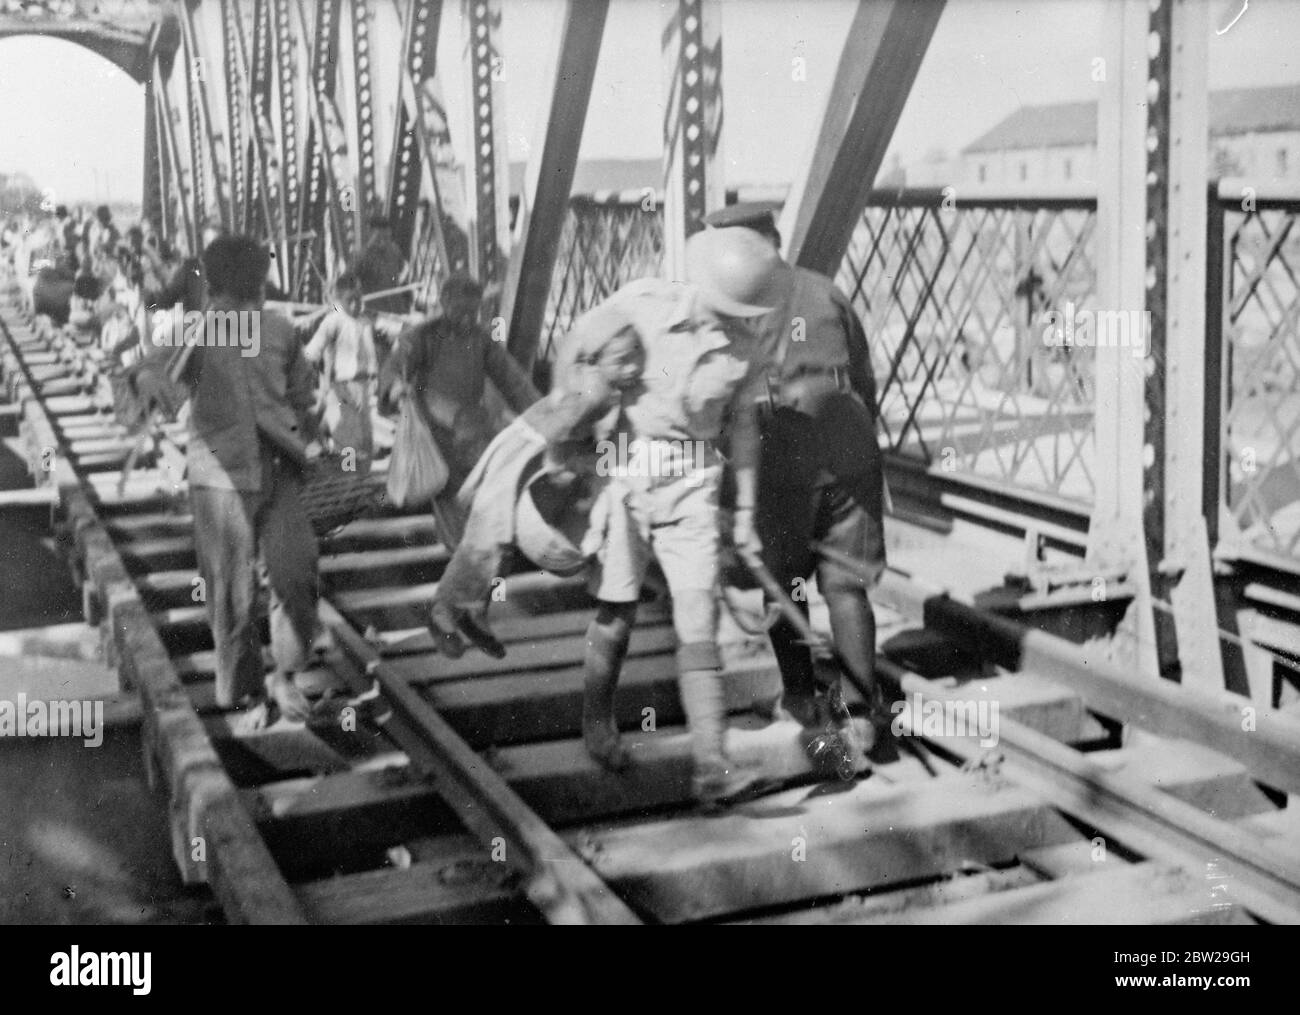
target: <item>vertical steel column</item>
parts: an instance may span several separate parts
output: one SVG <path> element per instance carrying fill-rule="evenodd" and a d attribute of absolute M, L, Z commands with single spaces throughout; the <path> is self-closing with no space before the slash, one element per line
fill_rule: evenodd
<path fill-rule="evenodd" d="M 168 90 L 168 83 L 174 79 L 174 62 L 172 67 L 173 73 L 165 75 L 160 62 L 155 62 L 152 75 L 153 91 L 159 102 L 159 125 L 174 171 L 176 195 L 187 245 L 190 252 L 196 255 L 198 242 L 197 225 L 191 213 L 195 203 L 192 193 L 194 173 L 185 166 L 176 132 L 181 119 L 179 110 L 173 106 Z M 172 214 L 169 209 L 169 221 Z"/>
<path fill-rule="evenodd" d="M 1220 197 L 1218 180 L 1210 180 L 1207 185 L 1206 210 L 1206 251 L 1204 409 L 1202 437 L 1204 483 L 1201 510 L 1206 523 L 1208 542 L 1212 549 L 1218 542 L 1227 482 L 1227 467 L 1222 440 L 1222 422 L 1228 395 L 1225 348 L 1224 312 L 1227 305 L 1228 259 L 1225 231 L 1226 210 Z"/>
<path fill-rule="evenodd" d="M 188 0 L 179 5 L 181 30 L 191 65 L 189 79 L 192 90 L 191 109 L 197 111 L 197 120 L 191 123 L 190 128 L 193 133 L 200 133 L 207 142 L 218 217 L 224 225 L 233 226 L 234 221 L 227 176 L 228 158 L 224 148 L 225 136 L 214 114 L 207 88 L 207 77 L 217 69 L 208 61 L 205 39 L 194 23 L 194 10 L 199 0 Z"/>
<path fill-rule="evenodd" d="M 192 214 L 196 227 L 201 225 L 208 213 L 207 170 L 201 137 L 203 132 L 197 76 L 201 73 L 191 46 L 189 33 L 182 30 L 182 54 L 187 103 L 186 127 L 189 140 Z M 183 1 L 180 7 L 182 12 L 181 23 L 185 24 L 184 5 Z M 197 234 L 194 238 L 196 243 L 201 242 L 201 238 Z"/>
<path fill-rule="evenodd" d="M 1105 10 L 1105 79 L 1100 90 L 1098 133 L 1097 306 L 1112 311 L 1146 308 L 1147 123 L 1144 108 L 1148 97 L 1147 50 L 1148 21 L 1146 0 L 1109 0 Z M 1088 535 L 1087 560 L 1100 571 L 1123 569 L 1139 592 L 1111 647 L 1113 658 L 1144 677 L 1158 673 L 1149 568 L 1141 521 L 1144 509 L 1144 456 L 1142 440 L 1148 358 L 1134 358 L 1128 349 L 1101 342 L 1095 350 L 1096 399 L 1094 428 L 1097 460 L 1095 502 Z"/>
<path fill-rule="evenodd" d="M 1224 680 L 1207 524 L 1203 509 L 1207 488 L 1216 485 L 1217 472 L 1205 470 L 1203 434 L 1208 335 L 1206 324 L 1207 257 L 1206 246 L 1208 147 L 1208 93 L 1205 75 L 1210 30 L 1208 0 L 1163 0 L 1162 7 L 1168 8 L 1166 136 L 1162 154 L 1166 168 L 1166 216 L 1165 285 L 1164 461 L 1164 547 L 1159 569 L 1167 583 L 1175 621 L 1180 680 L 1209 693 L 1223 690 Z"/>
<path fill-rule="evenodd" d="M 246 105 L 241 86 L 240 67 L 242 56 L 234 19 L 236 15 L 235 6 L 241 0 L 221 0 L 220 10 L 223 35 L 223 47 L 228 133 L 227 139 L 230 162 L 231 227 L 240 232 L 249 232 L 253 227 L 247 216 L 250 194 L 244 109 Z"/>
<path fill-rule="evenodd" d="M 326 243 L 325 230 L 327 216 L 336 259 L 346 258 L 351 252 L 351 236 L 340 220 L 339 196 L 330 163 L 333 148 L 339 139 L 330 137 L 331 129 L 326 104 L 332 106 L 336 83 L 340 17 L 342 0 L 325 0 L 315 5 L 316 19 L 314 26 L 308 24 L 306 9 L 301 0 L 296 0 L 298 19 L 303 36 L 313 38 L 309 56 L 307 160 L 304 187 L 305 197 L 300 206 L 299 231 L 304 238 L 303 249 L 311 262 L 324 272 Z M 316 295 L 314 284 L 310 295 Z"/>
<path fill-rule="evenodd" d="M 1148 167 L 1146 182 L 1147 206 L 1146 218 L 1147 308 L 1149 319 L 1148 377 L 1144 395 L 1144 483 L 1143 524 L 1153 597 L 1167 602 L 1172 585 L 1168 568 L 1163 566 L 1166 542 L 1166 452 L 1168 276 L 1170 158 L 1169 154 L 1172 27 L 1172 0 L 1157 0 L 1149 16 L 1147 135 Z M 1161 676 L 1178 678 L 1177 636 L 1173 616 L 1161 610 L 1155 610 L 1156 647 Z"/>
<path fill-rule="evenodd" d="M 272 73 L 270 0 L 253 0 L 252 17 L 252 43 L 244 49 L 248 54 L 248 84 L 252 123 L 253 143 L 262 148 L 264 164 L 268 170 L 266 182 L 269 192 L 259 195 L 272 210 L 272 218 L 262 223 L 269 237 L 278 237 L 282 248 L 286 220 L 282 212 L 283 191 L 280 185 L 280 172 L 278 150 L 273 138 L 271 110 L 272 98 Z M 243 36 L 243 19 L 237 8 L 234 18 L 238 32 Z M 250 216 L 257 214 L 258 204 L 253 202 L 249 210 Z M 262 180 L 254 181 L 258 190 L 262 191 Z"/>
<path fill-rule="evenodd" d="M 485 286 L 500 281 L 508 242 L 502 239 L 501 226 L 508 223 L 508 175 L 505 146 L 497 142 L 502 135 L 499 127 L 503 114 L 502 90 L 497 72 L 501 59 L 497 41 L 500 29 L 501 11 L 500 0 L 469 0 L 470 57 L 473 112 L 472 116 L 475 180 L 476 234 L 472 249 L 475 258 L 470 269 Z"/>
<path fill-rule="evenodd" d="M 156 98 L 153 93 L 152 80 L 145 82 L 145 119 L 142 198 L 142 216 L 156 227 L 162 237 L 167 235 L 163 218 L 164 192 L 166 188 L 166 166 L 162 157 L 161 142 Z"/>
<path fill-rule="evenodd" d="M 352 0 L 351 12 L 356 160 L 356 171 L 354 205 L 355 231 L 360 246 L 367 240 L 368 217 L 374 211 L 377 198 L 377 166 L 374 134 L 373 85 L 371 62 L 371 12 L 369 0 Z"/>
<path fill-rule="evenodd" d="M 420 190 L 422 157 L 426 155 L 419 141 L 420 94 L 424 85 L 436 72 L 437 42 L 440 28 L 442 0 L 412 0 L 408 13 L 403 59 L 399 73 L 403 79 L 403 99 L 399 103 L 388 189 L 388 211 L 395 243 L 410 257 Z M 409 103 L 405 97 L 407 91 L 411 92 Z"/>
<path fill-rule="evenodd" d="M 231 4 L 231 18 L 236 44 L 234 51 L 238 59 L 234 69 L 240 78 L 238 91 L 245 104 L 241 109 L 251 126 L 252 137 L 248 147 L 248 160 L 256 165 L 256 175 L 251 175 L 247 189 L 249 200 L 245 213 L 248 231 L 253 235 L 261 235 L 271 244 L 275 278 L 280 288 L 288 289 L 287 273 L 288 255 L 277 148 L 267 110 L 270 104 L 269 13 L 265 0 L 254 0 L 254 41 L 250 52 L 261 61 L 249 68 L 249 50 L 239 5 Z"/>
<path fill-rule="evenodd" d="M 664 82 L 666 94 L 664 129 L 664 274 L 670 278 L 684 278 L 684 250 L 686 238 L 703 227 L 703 215 L 722 204 L 725 197 L 722 175 L 721 132 L 723 109 L 721 89 L 722 49 L 718 0 L 677 0 L 676 6 L 667 5 L 662 40 Z"/>
<path fill-rule="evenodd" d="M 290 0 L 269 0 L 275 50 L 276 84 L 279 100 L 279 128 L 282 205 L 284 217 L 288 256 L 282 275 L 285 288 L 296 294 L 301 270 L 299 249 L 302 239 L 295 230 L 299 220 L 300 190 L 299 152 L 296 93 L 296 46 L 291 27 Z"/>

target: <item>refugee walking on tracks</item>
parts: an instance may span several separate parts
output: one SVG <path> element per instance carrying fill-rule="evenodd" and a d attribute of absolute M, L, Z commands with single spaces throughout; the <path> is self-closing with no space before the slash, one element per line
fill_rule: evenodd
<path fill-rule="evenodd" d="M 875 416 L 875 385 L 865 333 L 848 299 L 823 274 L 781 263 L 790 281 L 781 305 L 758 323 L 766 376 L 759 417 L 761 444 L 756 518 L 764 564 L 784 590 L 792 590 L 814 573 L 829 610 L 834 645 L 856 677 L 878 697 L 875 681 L 875 621 L 867 589 L 885 568 L 882 516 L 883 485 Z M 782 677 L 783 695 L 773 710 L 776 718 L 794 718 L 803 728 L 801 742 L 814 761 L 836 770 L 862 770 L 870 744 L 862 744 L 844 701 L 839 677 L 825 684 L 818 679 L 810 649 L 797 627 L 782 617 L 769 632 Z M 756 205 L 733 205 L 707 216 L 706 223 L 720 231 L 744 230 L 779 249 L 780 239 L 771 211 Z M 870 571 L 866 578 L 818 558 L 813 544 L 821 543 L 863 563 Z M 807 596 L 793 597 L 800 610 L 807 616 Z M 822 751 L 829 733 L 834 751 Z M 868 701 L 868 708 L 876 712 L 880 702 Z"/>
<path fill-rule="evenodd" d="M 376 338 L 377 326 L 374 314 L 365 308 L 360 280 L 352 272 L 344 272 L 334 283 L 335 308 L 325 316 L 305 349 L 307 361 L 320 367 L 326 388 L 324 422 L 333 450 L 344 454 L 349 447 L 355 455 L 355 471 L 360 474 L 369 474 L 374 451 L 371 387 L 377 379 L 379 370 Z"/>
<path fill-rule="evenodd" d="M 690 730 L 694 766 L 693 793 L 705 805 L 735 801 L 761 784 L 761 773 L 736 766 L 725 750 L 726 718 L 717 635 L 718 609 L 715 591 L 719 570 L 720 545 L 718 501 L 723 462 L 716 443 L 727 429 L 739 493 L 734 535 L 738 544 L 758 548 L 753 519 L 758 442 L 754 386 L 759 348 L 745 321 L 766 314 L 781 301 L 779 259 L 772 247 L 747 230 L 699 232 L 687 242 L 687 284 L 648 278 L 626 285 L 609 302 L 633 320 L 647 351 L 642 379 L 625 395 L 618 447 L 635 447 L 648 468 L 630 461 L 617 463 L 593 513 L 593 527 L 601 542 L 593 567 L 592 588 L 599 605 L 586 637 L 583 732 L 586 749 L 601 765 L 618 771 L 629 763 L 614 711 L 615 691 L 647 569 L 655 558 L 667 579 L 678 641 L 677 662 L 680 691 Z M 581 339 L 565 351 L 569 358 L 598 354 L 601 337 L 580 326 Z"/>
<path fill-rule="evenodd" d="M 554 516 L 576 510 L 596 478 L 596 441 L 610 436 L 618 421 L 623 394 L 640 380 L 646 354 L 631 319 L 609 303 L 584 316 L 563 344 L 582 344 L 590 335 L 599 349 L 589 355 L 563 356 L 570 365 L 556 377 L 552 390 L 518 417 L 493 440 L 458 493 L 460 502 L 469 512 L 464 534 L 438 583 L 430 614 L 430 627 L 440 650 L 455 658 L 464 652 L 463 636 L 489 655 L 502 658 L 506 651 L 487 626 L 485 617 L 493 586 L 507 553 L 514 544 L 535 564 L 558 574 L 576 573 L 585 564 L 581 547 L 551 533 Z M 547 499 L 556 511 L 547 511 Z"/>
<path fill-rule="evenodd" d="M 313 401 L 313 374 L 288 319 L 262 308 L 270 257 L 256 241 L 239 235 L 216 238 L 203 253 L 209 313 L 259 314 L 260 344 L 254 355 L 238 342 L 217 344 L 214 317 L 208 317 L 202 343 L 180 351 L 189 358 L 172 363 L 175 349 L 152 349 L 136 388 L 161 393 L 169 366 L 190 391 L 191 407 L 187 460 L 197 556 L 216 653 L 216 690 L 219 707 L 248 709 L 244 726 L 257 729 L 279 715 L 294 721 L 307 718 L 309 703 L 292 678 L 305 666 L 316 629 L 318 551 L 312 527 L 300 501 Z M 269 576 L 271 644 L 275 670 L 264 676 L 258 619 L 259 553 Z"/>
<path fill-rule="evenodd" d="M 433 505 L 441 536 L 451 547 L 459 542 L 465 519 L 455 494 L 495 435 L 493 421 L 484 401 L 487 380 L 491 380 L 511 410 L 522 414 L 539 396 L 523 369 L 480 323 L 482 287 L 468 275 L 453 275 L 446 280 L 440 293 L 442 314 L 414 325 L 401 337 L 397 349 L 384 368 L 380 389 L 391 397 L 393 390 L 411 392 L 416 410 L 421 412 L 448 467 L 448 479 Z"/>

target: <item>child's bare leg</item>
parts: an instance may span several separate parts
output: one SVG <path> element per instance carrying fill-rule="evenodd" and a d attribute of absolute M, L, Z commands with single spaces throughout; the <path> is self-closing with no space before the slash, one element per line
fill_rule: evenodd
<path fill-rule="evenodd" d="M 620 740 L 614 705 L 617 684 L 637 609 L 637 602 L 615 603 L 602 601 L 587 633 L 587 647 L 584 663 L 583 739 L 589 755 L 604 767 L 616 771 L 626 767 L 630 759 Z"/>

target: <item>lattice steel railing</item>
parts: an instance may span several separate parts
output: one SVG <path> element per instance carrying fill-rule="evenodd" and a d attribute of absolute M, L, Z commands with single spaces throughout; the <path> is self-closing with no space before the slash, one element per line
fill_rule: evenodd
<path fill-rule="evenodd" d="M 1270 199 L 1251 190 L 1245 200 L 1236 188 L 1229 188 L 1211 212 L 1223 215 L 1224 258 L 1223 345 L 1226 399 L 1221 418 L 1221 445 L 1225 459 L 1227 512 L 1242 540 L 1265 552 L 1300 559 L 1300 262 L 1300 197 Z"/>
<path fill-rule="evenodd" d="M 941 191 L 875 194 L 850 245 L 838 280 L 862 317 L 871 341 L 887 450 L 950 471 L 962 470 L 1018 488 L 1033 488 L 1087 503 L 1093 495 L 1093 359 L 1089 347 L 1055 348 L 1043 340 L 1045 312 L 1089 309 L 1094 287 L 1092 240 L 1095 200 L 1037 198 L 1020 201 L 964 201 L 947 210 Z M 662 212 L 639 201 L 598 201 L 575 197 L 562 238 L 540 347 L 544 359 L 575 317 L 630 279 L 658 272 L 662 255 Z"/>
<path fill-rule="evenodd" d="M 1045 339 L 1047 311 L 1069 316 L 1090 308 L 1095 285 L 1092 242 L 1096 200 L 1035 198 L 989 201 L 951 201 L 939 190 L 874 194 L 851 241 L 836 281 L 852 299 L 867 329 L 876 376 L 885 450 L 958 475 L 969 474 L 1019 489 L 1033 489 L 1087 503 L 1094 495 L 1095 446 L 1093 436 L 1094 349 L 1083 345 L 1055 346 Z"/>
<path fill-rule="evenodd" d="M 588 197 L 573 197 L 562 234 L 539 345 L 539 359 L 550 360 L 556 341 L 563 336 L 576 318 L 627 282 L 641 277 L 658 275 L 663 255 L 663 219 L 661 203 L 644 199 L 639 193 L 635 199 L 598 200 Z"/>

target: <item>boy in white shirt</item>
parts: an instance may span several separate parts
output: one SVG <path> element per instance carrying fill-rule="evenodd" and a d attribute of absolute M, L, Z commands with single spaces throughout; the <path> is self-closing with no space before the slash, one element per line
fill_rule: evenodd
<path fill-rule="evenodd" d="M 327 386 L 325 422 L 335 452 L 351 448 L 355 453 L 356 471 L 368 474 L 373 455 L 372 386 L 378 376 L 378 359 L 375 346 L 375 320 L 364 308 L 362 289 L 357 275 L 346 271 L 335 281 L 335 309 L 327 314 L 304 351 L 307 360 L 320 368 Z"/>

